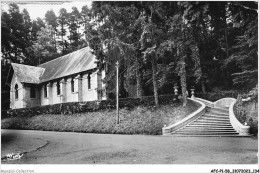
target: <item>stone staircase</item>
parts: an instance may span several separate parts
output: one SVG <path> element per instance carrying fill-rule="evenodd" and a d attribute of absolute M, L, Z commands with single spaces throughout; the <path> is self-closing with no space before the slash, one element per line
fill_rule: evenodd
<path fill-rule="evenodd" d="M 218 108 L 213 108 L 207 107 L 206 110 L 205 114 L 201 116 L 189 124 L 173 132 L 172 133 L 173 136 L 239 136 L 239 133 L 235 131 L 230 122 L 229 117 L 229 112 L 228 107 Z"/>

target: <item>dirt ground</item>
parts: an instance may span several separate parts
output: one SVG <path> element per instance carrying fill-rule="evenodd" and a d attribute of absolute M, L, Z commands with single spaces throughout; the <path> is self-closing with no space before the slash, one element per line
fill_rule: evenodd
<path fill-rule="evenodd" d="M 258 164 L 257 156 L 258 142 L 256 138 L 250 138 L 246 137 L 242 138 L 234 137 L 171 137 L 139 135 L 125 135 L 103 134 L 74 133 L 70 132 L 60 132 L 13 130 L 1 130 L 2 138 L 2 155 L 8 152 L 28 152 L 21 159 L 17 160 L 2 162 L 2 164 Z"/>

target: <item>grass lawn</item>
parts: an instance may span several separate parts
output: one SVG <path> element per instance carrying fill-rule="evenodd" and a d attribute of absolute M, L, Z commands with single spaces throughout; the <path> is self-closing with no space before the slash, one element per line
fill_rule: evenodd
<path fill-rule="evenodd" d="M 2 119 L 2 129 L 26 129 L 31 130 L 66 131 L 96 133 L 128 134 L 148 134 L 157 135 L 162 134 L 162 127 L 165 125 L 169 125 L 177 122 L 181 120 L 199 108 L 199 105 L 194 103 L 195 102 L 188 101 L 188 105 L 184 108 L 181 103 L 177 104 L 170 104 L 161 106 L 157 108 L 151 107 L 138 106 L 131 110 L 125 109 L 120 109 L 120 124 L 116 124 L 116 110 L 108 110 L 96 112 L 92 112 L 76 114 L 66 115 L 54 115 L 50 114 L 33 116 L 34 117 L 15 117 Z"/>

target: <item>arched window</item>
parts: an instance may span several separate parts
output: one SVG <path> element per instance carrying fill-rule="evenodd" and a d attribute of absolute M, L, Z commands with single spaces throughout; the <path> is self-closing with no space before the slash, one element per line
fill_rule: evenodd
<path fill-rule="evenodd" d="M 74 92 L 74 78 L 72 78 L 71 81 L 71 92 Z"/>
<path fill-rule="evenodd" d="M 91 89 L 91 76 L 90 75 L 92 74 L 88 74 L 88 89 Z"/>
<path fill-rule="evenodd" d="M 57 84 L 57 95 L 60 95 L 60 81 L 58 81 Z"/>
<path fill-rule="evenodd" d="M 48 97 L 47 90 L 47 85 L 44 85 L 44 97 L 47 98 Z"/>
<path fill-rule="evenodd" d="M 18 84 L 15 84 L 15 99 L 18 99 L 19 95 L 18 97 Z"/>

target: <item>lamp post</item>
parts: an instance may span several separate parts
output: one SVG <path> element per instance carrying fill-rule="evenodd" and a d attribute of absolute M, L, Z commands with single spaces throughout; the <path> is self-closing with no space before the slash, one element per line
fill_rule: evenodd
<path fill-rule="evenodd" d="M 195 98 L 195 94 L 194 96 L 195 92 L 194 93 L 195 90 L 193 85 L 191 88 L 191 98 L 194 99 Z"/>
<path fill-rule="evenodd" d="M 174 89 L 175 97 L 174 101 L 178 101 L 178 87 L 176 82 L 174 85 Z"/>
<path fill-rule="evenodd" d="M 116 66 L 117 76 L 117 85 L 116 90 L 117 88 L 116 92 L 117 90 L 116 95 L 116 103 L 117 107 L 116 105 L 117 111 L 117 124 L 119 124 L 119 63 L 117 60 L 116 64 L 115 68 Z"/>

